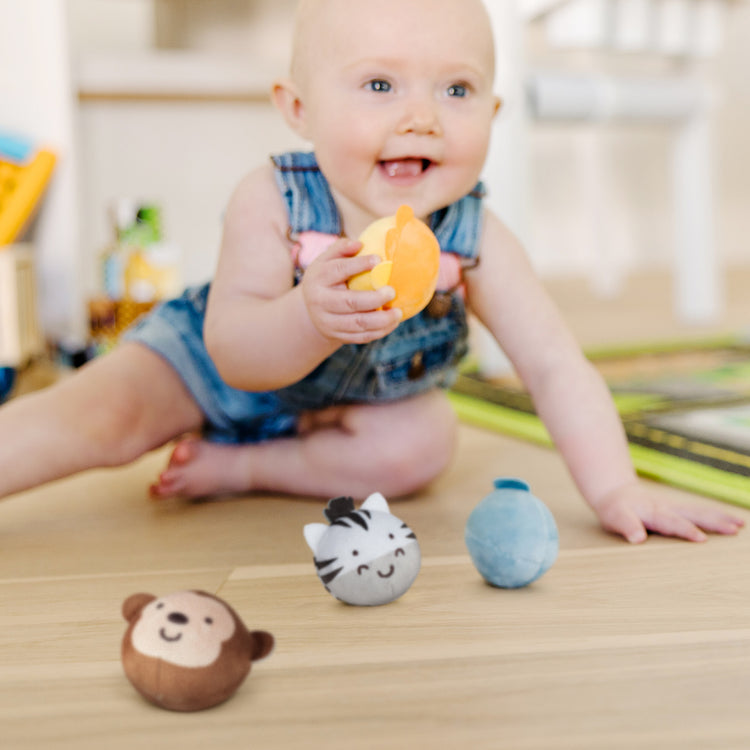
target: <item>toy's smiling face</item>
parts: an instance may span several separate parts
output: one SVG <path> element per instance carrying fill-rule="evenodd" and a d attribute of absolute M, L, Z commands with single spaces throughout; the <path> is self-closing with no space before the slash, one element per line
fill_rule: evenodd
<path fill-rule="evenodd" d="M 421 562 L 420 548 L 415 535 L 407 525 L 388 511 L 384 499 L 373 500 L 371 495 L 359 510 L 338 517 L 328 526 L 321 524 L 310 524 L 305 527 L 305 536 L 314 553 L 318 575 L 328 591 L 337 599 L 353 605 L 380 605 L 395 600 L 407 591 L 417 576 Z"/>
<path fill-rule="evenodd" d="M 223 643 L 231 638 L 237 627 L 229 611 L 218 600 L 190 591 L 183 591 L 156 599 L 143 608 L 138 621 L 133 628 L 132 637 L 133 646 L 142 654 L 167 661 L 183 667 L 204 667 L 213 663 L 220 655 Z"/>

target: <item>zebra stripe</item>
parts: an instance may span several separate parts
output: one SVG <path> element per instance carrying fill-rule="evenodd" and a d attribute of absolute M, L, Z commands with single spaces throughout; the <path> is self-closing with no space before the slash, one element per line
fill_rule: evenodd
<path fill-rule="evenodd" d="M 405 536 L 405 538 L 412 539 L 416 540 L 416 535 L 413 533 L 415 532 L 411 532 Z M 403 529 L 407 529 L 409 528 L 407 524 L 403 522 L 401 528 Z"/>
<path fill-rule="evenodd" d="M 354 528 L 346 521 L 351 521 L 363 528 L 367 532 L 369 529 L 368 520 L 371 520 L 371 514 L 366 510 L 362 511 L 355 511 L 338 518 L 329 525 L 334 526 L 342 526 L 346 528 Z"/>

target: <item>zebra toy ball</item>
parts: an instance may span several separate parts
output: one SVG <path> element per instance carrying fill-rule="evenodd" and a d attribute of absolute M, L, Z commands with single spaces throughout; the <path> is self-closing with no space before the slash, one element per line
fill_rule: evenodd
<path fill-rule="evenodd" d="M 487 582 L 494 586 L 504 588 L 517 588 L 525 586 L 542 576 L 556 560 L 559 547 L 557 527 L 553 515 L 543 502 L 530 493 L 529 486 L 522 480 L 502 477 L 494 482 L 495 489 L 477 505 L 470 515 L 465 528 L 465 542 L 475 566 Z"/>
<path fill-rule="evenodd" d="M 312 523 L 304 526 L 304 536 L 313 553 L 317 574 L 328 592 L 341 601 L 353 605 L 374 606 L 388 603 L 402 596 L 416 579 L 421 563 L 421 551 L 415 535 L 408 526 L 390 512 L 388 504 L 382 494 L 376 493 L 367 498 L 356 511 L 352 497 L 340 497 L 332 499 L 324 512 L 331 525 Z"/>

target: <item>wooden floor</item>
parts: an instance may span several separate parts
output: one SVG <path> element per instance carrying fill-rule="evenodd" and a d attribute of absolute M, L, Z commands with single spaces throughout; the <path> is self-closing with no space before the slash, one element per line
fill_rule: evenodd
<path fill-rule="evenodd" d="M 410 592 L 393 604 L 375 608 L 347 607 L 330 598 L 316 578 L 302 531 L 303 524 L 323 520 L 319 502 L 264 495 L 201 503 L 149 503 L 145 489 L 166 458 L 166 450 L 155 453 L 127 468 L 93 472 L 15 497 L 0 504 L 0 747 L 15 750 L 57 748 L 231 748 L 357 750 L 361 748 L 479 748 L 515 750 L 581 748 L 594 750 L 750 748 L 750 529 L 736 538 L 714 538 L 700 546 L 655 537 L 635 548 L 603 533 L 577 495 L 555 452 L 464 426 L 455 465 L 433 487 L 394 509 L 417 533 L 423 553 L 423 567 Z M 124 677 L 119 659 L 122 599 L 139 590 L 162 594 L 185 588 L 204 588 L 229 600 L 249 626 L 273 631 L 278 645 L 227 704 L 198 714 L 174 714 L 145 704 Z M 522 476 L 554 512 L 560 530 L 561 553 L 550 573 L 525 590 L 501 591 L 483 584 L 464 550 L 463 527 L 470 510 L 490 489 L 495 476 Z M 584 285 L 558 284 L 554 290 L 582 341 L 589 343 L 706 333 L 679 327 L 672 321 L 665 279 L 646 279 L 631 287 L 620 301 L 598 303 L 595 316 Z M 750 326 L 748 274 L 733 277 L 729 312 L 711 331 Z"/>

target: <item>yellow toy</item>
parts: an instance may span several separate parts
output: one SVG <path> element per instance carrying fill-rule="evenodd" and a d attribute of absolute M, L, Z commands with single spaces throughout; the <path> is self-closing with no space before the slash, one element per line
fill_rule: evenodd
<path fill-rule="evenodd" d="M 435 236 L 426 224 L 415 217 L 412 208 L 402 204 L 395 215 L 377 220 L 367 227 L 359 238 L 363 246 L 358 254 L 376 254 L 383 260 L 370 271 L 352 277 L 348 282 L 349 289 L 359 290 L 374 290 L 386 285 L 392 286 L 396 292 L 396 297 L 385 308 L 401 308 L 404 320 L 415 315 L 427 306 L 434 294 L 438 277 L 440 257 L 440 248 Z"/>
<path fill-rule="evenodd" d="M 143 250 L 138 248 L 131 252 L 124 270 L 125 297 L 138 302 L 153 302 L 175 296 L 179 293 L 179 282 L 177 270 L 174 265 L 155 263 L 153 257 Z"/>
<path fill-rule="evenodd" d="M 10 244 L 17 239 L 32 216 L 51 176 L 55 162 L 55 155 L 47 150 L 39 150 L 29 163 L 17 163 L 0 159 L 0 247 Z"/>

